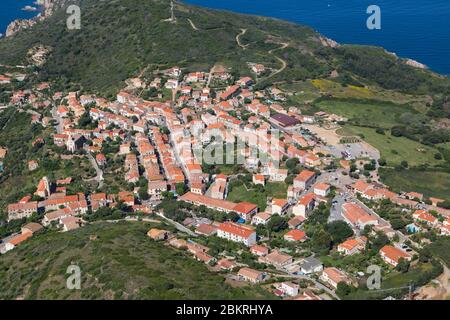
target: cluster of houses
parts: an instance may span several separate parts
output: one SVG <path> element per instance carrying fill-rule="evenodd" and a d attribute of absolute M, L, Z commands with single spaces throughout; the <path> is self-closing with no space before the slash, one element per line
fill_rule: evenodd
<path fill-rule="evenodd" d="M 44 82 L 35 89 L 14 91 L 10 104 L 21 105 L 30 104 L 34 110 L 44 110 L 53 106 L 51 118 L 34 113 L 32 122 L 48 126 L 55 120 L 54 144 L 72 153 L 84 151 L 95 155 L 95 160 L 100 167 L 108 166 L 108 155 L 101 152 L 106 143 L 120 139 L 119 154 L 124 157 L 123 178 L 126 183 L 138 183 L 142 178 L 148 182 L 147 192 L 151 202 L 158 202 L 170 191 L 180 201 L 226 213 L 237 213 L 240 222 L 206 223 L 198 225 L 195 232 L 204 236 L 213 236 L 243 244 L 258 258 L 258 262 L 289 273 L 300 274 L 320 273 L 320 280 L 335 289 L 340 282 L 352 283 L 352 279 L 341 270 L 334 268 L 324 268 L 321 262 L 313 257 L 296 259 L 279 248 L 272 249 L 260 244 L 256 231 L 257 225 L 267 225 L 274 215 L 290 217 L 289 228 L 283 235 L 284 240 L 290 242 L 303 242 L 308 240 L 302 226 L 319 204 L 328 202 L 335 186 L 320 179 L 321 171 L 334 160 L 324 156 L 319 142 L 299 130 L 302 124 L 311 124 L 318 120 L 343 121 L 347 119 L 323 113 L 304 115 L 298 107 L 283 107 L 284 93 L 275 87 L 262 91 L 253 90 L 254 79 L 245 76 L 233 82 L 230 73 L 219 68 L 209 75 L 201 71 L 185 73 L 180 67 L 172 67 L 153 80 L 146 88 L 168 89 L 173 91 L 173 99 L 164 102 L 161 95 L 153 101 L 144 100 L 132 90 L 118 92 L 115 101 L 75 92 L 65 94 L 57 92 L 49 99 L 42 99 L 42 92 L 51 86 Z M 152 212 L 149 205 L 137 204 L 135 193 L 122 191 L 117 194 L 93 193 L 67 194 L 67 187 L 71 182 L 70 178 L 52 182 L 44 176 L 37 185 L 36 192 L 8 205 L 8 220 L 28 218 L 35 213 L 43 213 L 42 226 L 60 225 L 63 231 L 75 230 L 84 224 L 83 217 L 90 209 L 93 213 L 101 207 L 115 207 L 120 201 L 136 211 Z M 232 202 L 227 199 L 231 177 L 221 174 L 211 175 L 204 172 L 205 150 L 212 147 L 241 143 L 242 148 L 236 150 L 236 156 L 243 158 L 242 165 L 252 174 L 252 185 L 265 187 L 268 182 L 285 183 L 290 170 L 279 166 L 283 159 L 296 158 L 303 168 L 288 186 L 286 198 L 269 198 L 267 209 L 262 213 L 256 204 L 244 201 Z M 450 235 L 450 211 L 438 206 L 444 200 L 431 198 L 431 204 L 423 204 L 423 195 L 413 192 L 398 195 L 379 184 L 358 180 L 349 187 L 354 195 L 372 201 L 388 199 L 399 206 L 410 209 L 418 230 L 422 224 L 437 230 L 443 235 Z M 177 248 L 186 248 L 196 259 L 209 265 L 217 264 L 221 270 L 232 270 L 240 265 L 229 259 L 218 259 L 207 253 L 210 249 L 195 242 L 183 240 L 164 230 L 152 229 L 147 235 L 155 240 L 163 240 Z M 391 237 L 395 232 L 376 215 L 367 210 L 359 201 L 346 201 L 342 206 L 342 218 L 357 232 L 369 225 Z M 395 267 L 401 259 L 412 259 L 411 254 L 395 246 L 386 246 L 380 250 L 381 259 Z M 289 282 L 277 283 L 276 294 L 307 300 L 318 298 L 311 292 L 299 293 L 298 286 Z M 364 251 L 367 240 L 364 236 L 358 236 L 338 245 L 336 250 L 345 256 Z M 241 279 L 255 284 L 268 278 L 266 273 L 243 266 L 236 275 Z M 23 231 L 2 243 L 3 252 L 11 249 L 33 234 Z M 209 87 L 209 76 L 226 83 L 226 87 L 216 90 Z M 89 129 L 79 127 L 79 121 L 87 114 L 95 125 Z M 251 68 L 258 75 L 265 72 L 265 66 L 252 63 Z M 0 147 L 0 173 L 7 150 Z M 34 160 L 28 162 L 29 171 L 37 170 L 39 163 Z M 139 79 L 133 79 L 132 84 L 141 88 L 147 86 Z M 176 188 L 182 184 L 188 191 L 178 196 Z M 0 84 L 11 79 L 0 75 Z M 438 219 L 433 212 L 447 219 Z"/>

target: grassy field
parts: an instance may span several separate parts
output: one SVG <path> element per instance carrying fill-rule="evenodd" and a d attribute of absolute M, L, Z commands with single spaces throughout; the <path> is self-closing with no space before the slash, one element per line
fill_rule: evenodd
<path fill-rule="evenodd" d="M 450 237 L 445 237 L 447 238 L 441 238 L 428 246 L 427 247 L 435 258 L 439 259 L 447 265 L 447 267 L 450 267 L 450 250 L 448 250 L 450 247 Z"/>
<path fill-rule="evenodd" d="M 247 190 L 244 185 L 233 187 L 232 191 L 228 195 L 227 200 L 234 202 L 246 201 L 257 205 L 260 211 L 264 211 L 266 208 L 267 197 L 280 198 L 286 199 L 287 195 L 287 188 L 288 186 L 284 183 L 276 183 L 268 182 L 265 187 L 265 192 L 259 192 L 256 190 Z"/>
<path fill-rule="evenodd" d="M 437 197 L 446 199 L 450 199 L 450 173 L 439 171 L 421 171 L 416 169 L 402 170 L 400 171 L 392 169 L 380 168 L 380 174 L 382 181 L 391 187 L 394 191 L 414 191 L 422 193 L 427 196 Z"/>
<path fill-rule="evenodd" d="M 418 285 L 422 285 L 429 282 L 432 278 L 438 275 L 439 269 L 435 268 L 431 263 L 422 263 L 414 267 L 411 267 L 409 271 L 405 273 L 402 273 L 395 271 L 382 278 L 381 289 L 391 289 L 393 290 L 381 291 L 373 291 L 362 288 L 359 288 L 343 299 L 351 300 L 365 300 L 374 299 L 378 300 L 389 296 L 400 297 L 408 293 L 408 289 L 407 286 L 411 283 Z"/>
<path fill-rule="evenodd" d="M 393 137 L 386 131 L 384 135 L 376 133 L 375 129 L 371 128 L 354 126 L 347 125 L 337 132 L 343 136 L 362 135 L 364 140 L 380 151 L 381 157 L 386 159 L 389 165 L 397 165 L 403 160 L 407 160 L 410 166 L 414 166 L 424 164 L 432 165 L 442 164 L 444 160 L 437 160 L 433 157 L 438 151 L 437 149 L 429 147 L 404 137 Z"/>
<path fill-rule="evenodd" d="M 12 251 L 0 257 L 0 299 L 14 299 L 18 298 L 33 299 L 263 299 L 270 298 L 270 294 L 258 286 L 246 286 L 239 288 L 233 288 L 224 283 L 224 278 L 207 270 L 205 265 L 177 250 L 168 248 L 163 244 L 152 241 L 145 235 L 152 224 L 122 222 L 117 224 L 109 223 L 101 223 L 87 226 L 69 233 L 48 232 L 34 237 Z M 73 263 L 81 268 L 81 290 L 70 290 L 66 289 L 67 267 Z M 97 240 L 91 240 L 90 235 L 97 235 Z"/>
<path fill-rule="evenodd" d="M 390 128 L 399 123 L 398 118 L 403 114 L 408 112 L 411 113 L 418 113 L 411 107 L 392 103 L 361 100 L 360 102 L 353 100 L 325 99 L 327 100 L 322 100 L 315 104 L 315 108 L 319 110 L 343 116 L 349 119 L 354 124 L 368 126 L 387 128 Z"/>

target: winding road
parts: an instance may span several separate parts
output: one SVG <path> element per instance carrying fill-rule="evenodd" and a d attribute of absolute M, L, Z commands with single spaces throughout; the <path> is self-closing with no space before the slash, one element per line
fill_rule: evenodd
<path fill-rule="evenodd" d="M 271 273 L 272 276 L 279 277 L 296 279 L 300 279 L 307 280 L 313 282 L 316 287 L 323 290 L 334 298 L 338 300 L 340 300 L 340 299 L 336 294 L 336 293 L 316 280 L 308 276 L 304 275 L 295 275 L 279 274 Z"/>
<path fill-rule="evenodd" d="M 91 153 L 87 153 L 89 161 L 90 161 L 96 172 L 96 177 L 95 177 L 89 180 L 96 180 L 98 184 L 98 189 L 103 187 L 103 181 L 104 180 L 103 176 L 103 172 L 99 167 L 95 159 L 92 155 Z M 86 181 L 88 181 L 87 179 Z"/>
<path fill-rule="evenodd" d="M 187 20 L 188 20 L 192 28 L 196 31 L 200 30 L 195 26 L 195 25 L 192 20 L 188 18 Z"/>
<path fill-rule="evenodd" d="M 290 45 L 287 43 L 281 43 L 281 47 L 269 50 L 268 53 L 275 56 L 274 57 L 282 64 L 282 67 L 279 69 L 275 71 L 266 78 L 267 79 L 268 79 L 280 73 L 285 70 L 287 66 L 287 62 L 281 58 L 273 54 L 273 52 L 287 48 Z"/>
<path fill-rule="evenodd" d="M 188 234 L 193 237 L 198 237 L 198 235 L 187 228 L 181 224 L 167 217 L 161 212 L 156 212 L 156 215 L 166 220 L 173 225 L 180 231 Z"/>
<path fill-rule="evenodd" d="M 240 41 L 240 37 L 244 35 L 247 31 L 247 29 L 241 29 L 241 33 L 239 33 L 236 37 L 236 41 L 238 45 L 239 46 L 243 49 L 245 50 L 248 45 L 243 45 Z"/>

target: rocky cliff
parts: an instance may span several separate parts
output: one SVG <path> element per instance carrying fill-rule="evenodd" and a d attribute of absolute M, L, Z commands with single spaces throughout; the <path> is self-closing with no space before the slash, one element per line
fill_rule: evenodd
<path fill-rule="evenodd" d="M 41 7 L 41 12 L 35 17 L 31 19 L 19 19 L 15 20 L 8 25 L 5 35 L 7 38 L 14 35 L 21 30 L 26 29 L 32 26 L 37 22 L 44 19 L 52 14 L 54 10 L 59 2 L 58 0 L 37 0 L 35 3 Z"/>

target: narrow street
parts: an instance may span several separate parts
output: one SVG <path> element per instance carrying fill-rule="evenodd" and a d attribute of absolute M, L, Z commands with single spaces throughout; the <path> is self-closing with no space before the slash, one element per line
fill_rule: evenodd
<path fill-rule="evenodd" d="M 99 167 L 96 161 L 92 155 L 90 154 L 92 153 L 87 153 L 88 158 L 94 168 L 96 172 L 96 177 L 92 179 L 97 180 L 98 186 L 97 188 L 99 189 L 103 187 L 103 180 L 104 180 L 103 176 L 103 172 Z"/>
<path fill-rule="evenodd" d="M 334 298 L 338 300 L 340 300 L 340 299 L 336 294 L 336 293 L 316 280 L 308 276 L 304 275 L 294 275 L 280 274 L 276 274 L 272 273 L 271 275 L 276 277 L 280 277 L 296 279 L 300 279 L 307 280 L 313 282 L 316 287 L 323 290 Z"/>
<path fill-rule="evenodd" d="M 181 224 L 171 219 L 167 218 L 164 214 L 160 212 L 156 212 L 156 215 L 160 217 L 161 217 L 173 225 L 180 231 L 188 234 L 193 237 L 198 237 L 198 235 L 193 232 L 189 229 L 185 227 Z"/>

